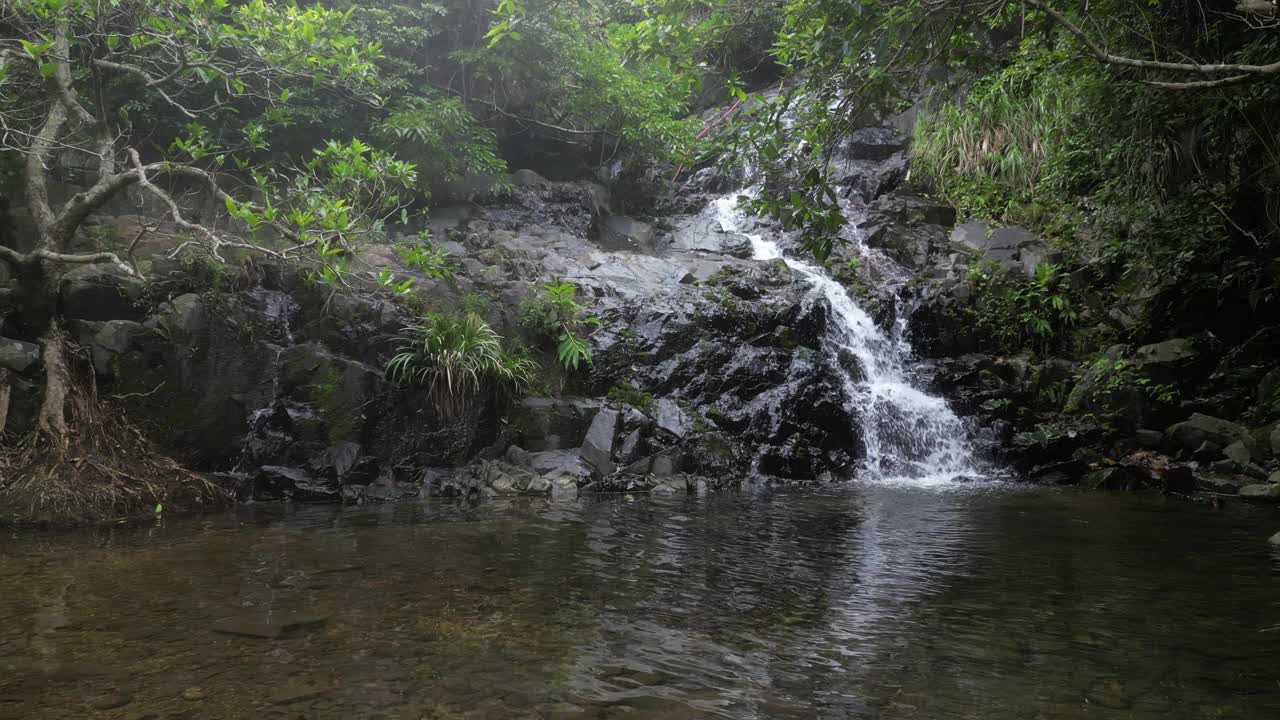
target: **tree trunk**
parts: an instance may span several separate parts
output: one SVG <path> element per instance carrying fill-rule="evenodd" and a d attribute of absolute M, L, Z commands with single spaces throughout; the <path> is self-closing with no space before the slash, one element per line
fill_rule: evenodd
<path fill-rule="evenodd" d="M 7 418 L 11 400 L 11 389 L 10 372 L 6 369 L 0 368 L 0 437 L 3 436 L 7 423 Z"/>
<path fill-rule="evenodd" d="M 65 407 L 69 391 L 70 376 L 67 364 L 65 344 L 59 324 L 56 319 L 50 322 L 49 329 L 43 340 L 43 359 L 46 376 L 45 393 L 37 425 L 37 431 L 40 436 L 47 440 L 56 452 L 65 453 L 69 441 Z"/>

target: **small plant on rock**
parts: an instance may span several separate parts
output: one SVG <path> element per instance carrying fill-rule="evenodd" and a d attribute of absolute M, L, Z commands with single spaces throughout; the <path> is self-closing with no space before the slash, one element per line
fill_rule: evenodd
<path fill-rule="evenodd" d="M 395 383 L 425 387 L 434 406 L 443 415 L 450 417 L 463 413 L 490 384 L 512 395 L 523 394 L 534 380 L 538 369 L 536 363 L 522 352 L 508 352 L 503 345 L 503 340 L 489 324 L 475 314 L 456 315 L 431 313 L 402 331 L 402 347 L 386 368 L 387 377 Z"/>
<path fill-rule="evenodd" d="M 602 327 L 599 318 L 584 315 L 586 308 L 576 301 L 578 287 L 572 283 L 554 279 L 544 286 L 540 294 L 525 304 L 524 315 L 525 324 L 539 334 L 555 340 L 557 344 L 557 356 L 560 363 L 566 370 L 577 370 L 582 364 L 591 364 L 592 356 L 586 338 L 594 329 Z"/>
<path fill-rule="evenodd" d="M 405 264 L 421 272 L 427 276 L 435 279 L 452 280 L 454 276 L 453 261 L 446 250 L 431 243 L 428 233 L 425 231 L 419 235 L 419 242 L 398 247 L 398 251 Z"/>

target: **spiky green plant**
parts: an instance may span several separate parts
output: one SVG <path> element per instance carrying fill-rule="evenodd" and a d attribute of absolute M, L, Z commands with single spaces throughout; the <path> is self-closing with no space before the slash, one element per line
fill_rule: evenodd
<path fill-rule="evenodd" d="M 533 381 L 538 369 L 535 362 L 522 353 L 512 353 L 504 350 L 502 337 L 485 321 L 474 313 L 459 314 L 429 313 L 401 333 L 402 345 L 387 367 L 387 377 L 395 383 L 425 387 L 434 407 L 444 416 L 454 417 L 468 409 L 486 387 L 493 385 L 499 390 L 514 395 L 522 394 Z"/>

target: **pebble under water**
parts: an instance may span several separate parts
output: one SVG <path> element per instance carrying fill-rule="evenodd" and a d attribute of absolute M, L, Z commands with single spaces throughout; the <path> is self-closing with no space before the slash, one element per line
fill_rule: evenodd
<path fill-rule="evenodd" d="M 216 517 L 74 533 L 10 532 L 0 540 L 0 718 L 980 718 L 984 720 L 1106 718 L 1280 718 L 1280 555 L 1265 544 L 1277 516 L 1245 506 L 1216 509 L 1162 499 L 987 486 L 944 490 L 857 484 L 829 494 L 737 495 L 681 499 L 622 498 L 345 508 L 265 506 Z"/>

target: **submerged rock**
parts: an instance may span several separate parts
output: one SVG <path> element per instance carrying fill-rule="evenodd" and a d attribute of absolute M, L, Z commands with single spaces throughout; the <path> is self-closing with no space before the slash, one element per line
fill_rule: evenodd
<path fill-rule="evenodd" d="M 213 623 L 212 630 L 216 633 L 266 639 L 274 639 L 297 634 L 321 627 L 329 621 L 331 615 L 315 612 L 302 613 L 274 613 L 265 618 L 254 615 L 233 617 Z"/>

